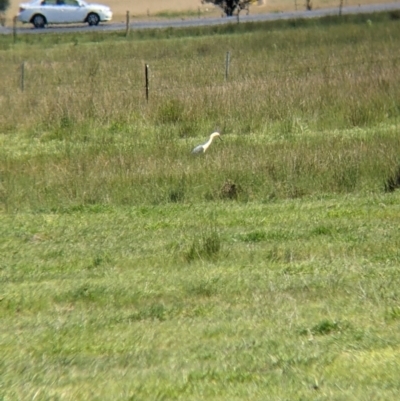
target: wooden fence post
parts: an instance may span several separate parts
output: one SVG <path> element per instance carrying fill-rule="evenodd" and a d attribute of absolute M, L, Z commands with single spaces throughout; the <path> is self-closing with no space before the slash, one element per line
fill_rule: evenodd
<path fill-rule="evenodd" d="M 21 74 L 20 87 L 22 92 L 24 92 L 24 84 L 25 72 L 24 74 L 25 66 L 25 62 L 22 62 L 21 67 Z"/>
<path fill-rule="evenodd" d="M 129 11 L 126 11 L 126 31 L 125 36 L 128 37 L 130 28 L 130 16 Z"/>
<path fill-rule="evenodd" d="M 17 26 L 17 16 L 14 16 L 13 19 L 13 43 L 16 43 L 17 35 L 16 24 Z"/>
<path fill-rule="evenodd" d="M 145 64 L 145 87 L 146 101 L 148 104 L 149 96 L 149 65 L 147 64 Z"/>
<path fill-rule="evenodd" d="M 226 54 L 225 67 L 225 81 L 229 80 L 228 79 L 229 73 L 230 57 L 230 53 L 229 50 Z"/>
<path fill-rule="evenodd" d="M 340 0 L 339 9 L 339 16 L 341 16 L 342 15 L 343 1 L 344 0 Z"/>

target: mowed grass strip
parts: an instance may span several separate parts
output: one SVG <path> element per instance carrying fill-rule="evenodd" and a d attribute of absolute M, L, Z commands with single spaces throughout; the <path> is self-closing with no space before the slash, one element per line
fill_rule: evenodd
<path fill-rule="evenodd" d="M 42 398 L 59 397 L 66 399 L 142 399 L 160 396 L 173 399 L 201 399 L 205 396 L 217 399 L 240 398 L 261 399 L 272 393 L 278 399 L 300 396 L 313 397 L 316 391 L 325 399 L 362 396 L 373 393 L 380 399 L 393 399 L 398 390 L 396 355 L 399 351 L 399 242 L 399 195 L 395 193 L 382 196 L 357 196 L 294 200 L 269 204 L 225 202 L 198 204 L 193 206 L 171 205 L 142 208 L 112 208 L 101 211 L 88 209 L 68 214 L 23 214 L 1 217 L 2 256 L 1 269 L 2 295 L 1 304 L 3 360 L 1 366 L 2 390 L 5 398 L 30 398 L 38 392 Z M 188 260 L 187 255 L 194 243 L 200 243 L 204 237 L 218 242 L 219 249 L 212 254 L 202 253 Z M 349 369 L 357 369 L 350 382 L 347 373 Z"/>

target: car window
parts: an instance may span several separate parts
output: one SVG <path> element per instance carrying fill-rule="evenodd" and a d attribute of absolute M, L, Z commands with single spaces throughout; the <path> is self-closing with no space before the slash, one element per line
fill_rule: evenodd
<path fill-rule="evenodd" d="M 54 5 L 56 4 L 56 0 L 43 0 L 40 4 L 45 6 L 46 5 Z"/>
<path fill-rule="evenodd" d="M 64 0 L 65 5 L 69 6 L 78 7 L 79 5 L 78 1 L 76 0 Z"/>

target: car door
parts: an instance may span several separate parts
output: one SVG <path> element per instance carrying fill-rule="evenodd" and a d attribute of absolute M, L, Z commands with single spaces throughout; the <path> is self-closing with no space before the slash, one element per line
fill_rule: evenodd
<path fill-rule="evenodd" d="M 60 12 L 60 7 L 57 3 L 58 0 L 45 0 L 41 2 L 40 11 L 40 13 L 44 15 L 46 19 L 47 23 L 51 24 L 52 23 L 57 23 L 61 22 L 62 15 Z"/>
<path fill-rule="evenodd" d="M 82 3 L 82 5 L 76 0 L 64 0 L 63 10 L 64 16 L 63 16 L 65 21 L 63 21 L 69 23 L 78 22 L 83 22 L 86 16 L 86 8 Z"/>

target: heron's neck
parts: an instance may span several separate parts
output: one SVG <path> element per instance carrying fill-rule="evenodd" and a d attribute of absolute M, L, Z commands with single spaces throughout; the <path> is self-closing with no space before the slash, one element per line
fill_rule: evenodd
<path fill-rule="evenodd" d="M 214 138 L 215 137 L 210 137 L 208 141 L 206 142 L 205 147 L 208 147 L 212 142 Z"/>

